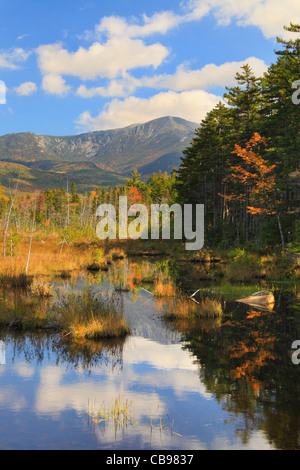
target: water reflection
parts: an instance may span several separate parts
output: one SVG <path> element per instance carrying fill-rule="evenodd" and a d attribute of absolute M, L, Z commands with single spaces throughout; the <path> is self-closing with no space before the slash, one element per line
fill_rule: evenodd
<path fill-rule="evenodd" d="M 222 316 L 206 318 L 197 317 L 166 320 L 163 313 L 175 300 L 155 297 L 155 278 L 162 273 L 183 288 L 181 267 L 172 267 L 162 261 L 134 263 L 124 260 L 112 265 L 108 273 L 85 274 L 76 279 L 64 280 L 56 279 L 55 285 L 63 291 L 79 291 L 88 283 L 95 290 L 118 291 L 124 305 L 124 314 L 132 329 L 132 334 L 127 340 L 104 342 L 70 342 L 59 335 L 41 333 L 29 334 L 1 331 L 0 344 L 5 344 L 5 361 L 0 367 L 0 447 L 4 449 L 14 448 L 81 449 L 268 449 L 298 449 L 300 445 L 300 420 L 299 403 L 300 369 L 293 365 L 291 359 L 291 343 L 299 337 L 299 324 L 294 309 L 294 296 L 290 293 L 277 293 L 274 311 L 265 312 L 232 302 L 222 300 Z M 115 420 L 109 419 L 99 422 L 88 413 L 91 402 L 96 410 L 105 405 L 108 411 L 118 397 L 129 404 L 135 425 L 116 425 Z M 190 290 L 197 286 L 191 278 Z"/>

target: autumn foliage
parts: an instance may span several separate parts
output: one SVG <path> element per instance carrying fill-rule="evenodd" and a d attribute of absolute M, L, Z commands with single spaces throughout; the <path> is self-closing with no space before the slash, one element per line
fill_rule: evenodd
<path fill-rule="evenodd" d="M 236 191 L 229 195 L 222 195 L 228 202 L 235 201 L 239 201 L 247 204 L 247 210 L 250 215 L 258 215 L 262 214 L 271 215 L 275 214 L 275 202 L 274 198 L 275 194 L 276 184 L 274 170 L 276 165 L 269 165 L 268 162 L 259 155 L 260 149 L 265 149 L 267 145 L 266 140 L 256 132 L 244 148 L 236 144 L 233 153 L 237 155 L 242 161 L 240 165 L 233 165 L 231 168 L 231 175 L 225 180 L 232 182 Z"/>

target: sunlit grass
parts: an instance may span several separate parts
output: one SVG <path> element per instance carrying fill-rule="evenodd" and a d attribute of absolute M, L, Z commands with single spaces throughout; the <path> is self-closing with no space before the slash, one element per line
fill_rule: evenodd
<path fill-rule="evenodd" d="M 19 273 L 11 273 L 8 272 L 0 274 L 0 287 L 4 289 L 25 289 L 29 288 L 33 281 L 33 277 L 27 275 L 23 272 Z"/>
<path fill-rule="evenodd" d="M 226 282 L 219 285 L 209 286 L 211 287 L 200 288 L 200 293 L 204 294 L 208 294 L 214 296 L 223 296 L 229 300 L 236 300 L 242 297 L 245 297 L 261 290 L 262 290 L 262 286 L 257 284 L 234 284 Z"/>
<path fill-rule="evenodd" d="M 96 404 L 95 400 L 88 400 L 88 409 L 87 413 L 93 424 L 103 425 L 103 430 L 106 424 L 113 423 L 116 432 L 118 429 L 123 431 L 129 427 L 133 427 L 133 428 L 139 424 L 133 415 L 132 410 L 133 403 L 120 395 L 108 405 L 104 400 L 100 406 Z M 162 432 L 176 435 L 182 437 L 182 436 L 174 431 L 174 419 L 172 422 L 168 413 L 164 416 L 153 414 L 150 409 L 149 424 L 149 428 L 151 435 L 156 428 L 161 434 Z"/>
<path fill-rule="evenodd" d="M 116 425 L 122 428 L 129 425 L 134 427 L 137 423 L 134 418 L 131 411 L 132 403 L 127 400 L 125 400 L 122 396 L 118 396 L 110 405 L 103 402 L 100 407 L 96 405 L 95 401 L 88 401 L 88 414 L 94 424 L 112 422 Z"/>
<path fill-rule="evenodd" d="M 166 307 L 164 314 L 166 318 L 171 319 L 186 319 L 195 317 L 206 318 L 210 318 L 221 317 L 223 313 L 222 305 L 219 300 L 207 298 L 203 299 L 199 302 L 195 302 L 190 299 L 181 299 L 176 299 L 176 301 Z"/>
<path fill-rule="evenodd" d="M 174 285 L 170 278 L 165 279 L 164 280 L 162 276 L 158 276 L 160 277 L 155 281 L 154 286 L 154 295 L 161 298 L 164 297 L 174 297 L 177 295 L 175 286 Z"/>
<path fill-rule="evenodd" d="M 92 290 L 87 288 L 79 294 L 72 293 L 59 297 L 54 307 L 59 323 L 66 334 L 79 339 L 87 339 L 96 340 L 108 338 L 124 337 L 129 334 L 130 330 L 123 317 L 122 306 L 115 297 L 107 295 L 103 293 L 94 294 Z"/>
<path fill-rule="evenodd" d="M 124 337 L 131 332 L 123 316 L 122 307 L 115 298 L 103 294 L 95 296 L 91 289 L 87 289 L 79 294 L 72 293 L 64 295 L 57 295 L 55 302 L 48 300 L 44 300 L 49 297 L 47 290 L 47 296 L 43 286 L 43 295 L 35 290 L 35 293 L 25 294 L 17 293 L 13 295 L 8 295 L 4 293 L 0 301 L 0 325 L 6 327 L 32 330 L 41 329 L 52 329 L 62 332 L 64 336 L 78 340 L 85 339 L 96 341 L 102 339 L 119 338 Z M 40 285 L 36 288 L 40 289 Z"/>
<path fill-rule="evenodd" d="M 125 259 L 127 256 L 124 250 L 120 248 L 115 247 L 110 250 L 107 255 L 107 259 L 110 260 Z"/>

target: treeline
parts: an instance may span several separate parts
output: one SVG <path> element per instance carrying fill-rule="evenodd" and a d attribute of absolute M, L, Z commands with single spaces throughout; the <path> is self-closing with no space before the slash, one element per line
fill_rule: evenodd
<path fill-rule="evenodd" d="M 294 99 L 296 82 L 300 79 L 300 25 L 292 25 L 285 30 L 296 34 L 295 39 L 287 41 L 277 38 L 277 42 L 281 45 L 281 50 L 276 51 L 278 61 L 271 65 L 263 77 L 257 77 L 246 63 L 236 75 L 236 86 L 228 88 L 224 96 L 225 103 L 221 102 L 204 118 L 190 146 L 185 151 L 177 177 L 176 187 L 179 199 L 182 203 L 205 204 L 206 222 L 206 242 L 227 248 L 235 244 L 248 244 L 260 248 L 267 245 L 272 246 L 276 244 L 299 243 L 300 174 L 299 170 L 300 158 L 300 104 Z"/>
<path fill-rule="evenodd" d="M 161 172 L 153 173 L 147 182 L 142 181 L 141 176 L 135 168 L 125 186 L 104 188 L 100 186 L 84 195 L 78 193 L 77 188 L 74 182 L 69 185 L 66 177 L 66 188 L 41 191 L 37 191 L 33 193 L 25 193 L 18 191 L 18 181 L 8 195 L 0 185 L 0 219 L 3 236 L 3 255 L 13 255 L 21 236 L 25 233 L 34 235 L 39 233 L 43 240 L 50 233 L 56 232 L 61 237 L 62 241 L 67 243 L 75 239 L 96 238 L 96 227 L 98 222 L 96 211 L 100 204 L 111 204 L 118 210 L 119 196 L 127 196 L 129 205 L 141 203 L 148 205 L 155 204 L 173 204 L 176 200 L 177 195 L 175 187 L 176 183 L 176 174 L 174 170 L 171 175 Z"/>
<path fill-rule="evenodd" d="M 223 100 L 203 120 L 190 145 L 184 152 L 181 167 L 170 175 L 161 172 L 155 173 L 145 183 L 136 169 L 123 187 L 99 187 L 84 195 L 78 193 L 75 183 L 69 184 L 66 176 L 66 188 L 25 194 L 18 191 L 18 182 L 8 195 L 0 186 L 0 218 L 4 241 L 4 253 L 14 251 L 14 247 L 23 232 L 33 233 L 40 231 L 43 237 L 52 231 L 57 231 L 65 242 L 86 237 L 96 238 L 96 209 L 100 204 L 109 203 L 118 208 L 119 196 L 127 196 L 129 205 L 137 203 L 149 204 L 205 204 L 206 245 L 227 248 L 237 245 L 259 248 L 281 245 L 300 246 L 300 103 L 291 97 L 300 95 L 299 87 L 300 73 L 300 25 L 292 25 L 285 30 L 296 34 L 296 39 L 287 41 L 277 38 L 282 50 L 277 51 L 277 60 L 262 77 L 257 77 L 246 63 L 236 75 L 236 86 L 227 89 Z"/>

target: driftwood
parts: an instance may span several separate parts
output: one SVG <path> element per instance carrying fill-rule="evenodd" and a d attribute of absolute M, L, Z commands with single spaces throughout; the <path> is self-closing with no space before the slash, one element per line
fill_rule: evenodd
<path fill-rule="evenodd" d="M 269 308 L 267 309 L 273 308 L 275 303 L 275 299 L 273 293 L 269 291 L 261 291 L 253 294 L 247 297 L 237 300 L 237 302 L 243 303 L 252 306 L 256 307 Z"/>

